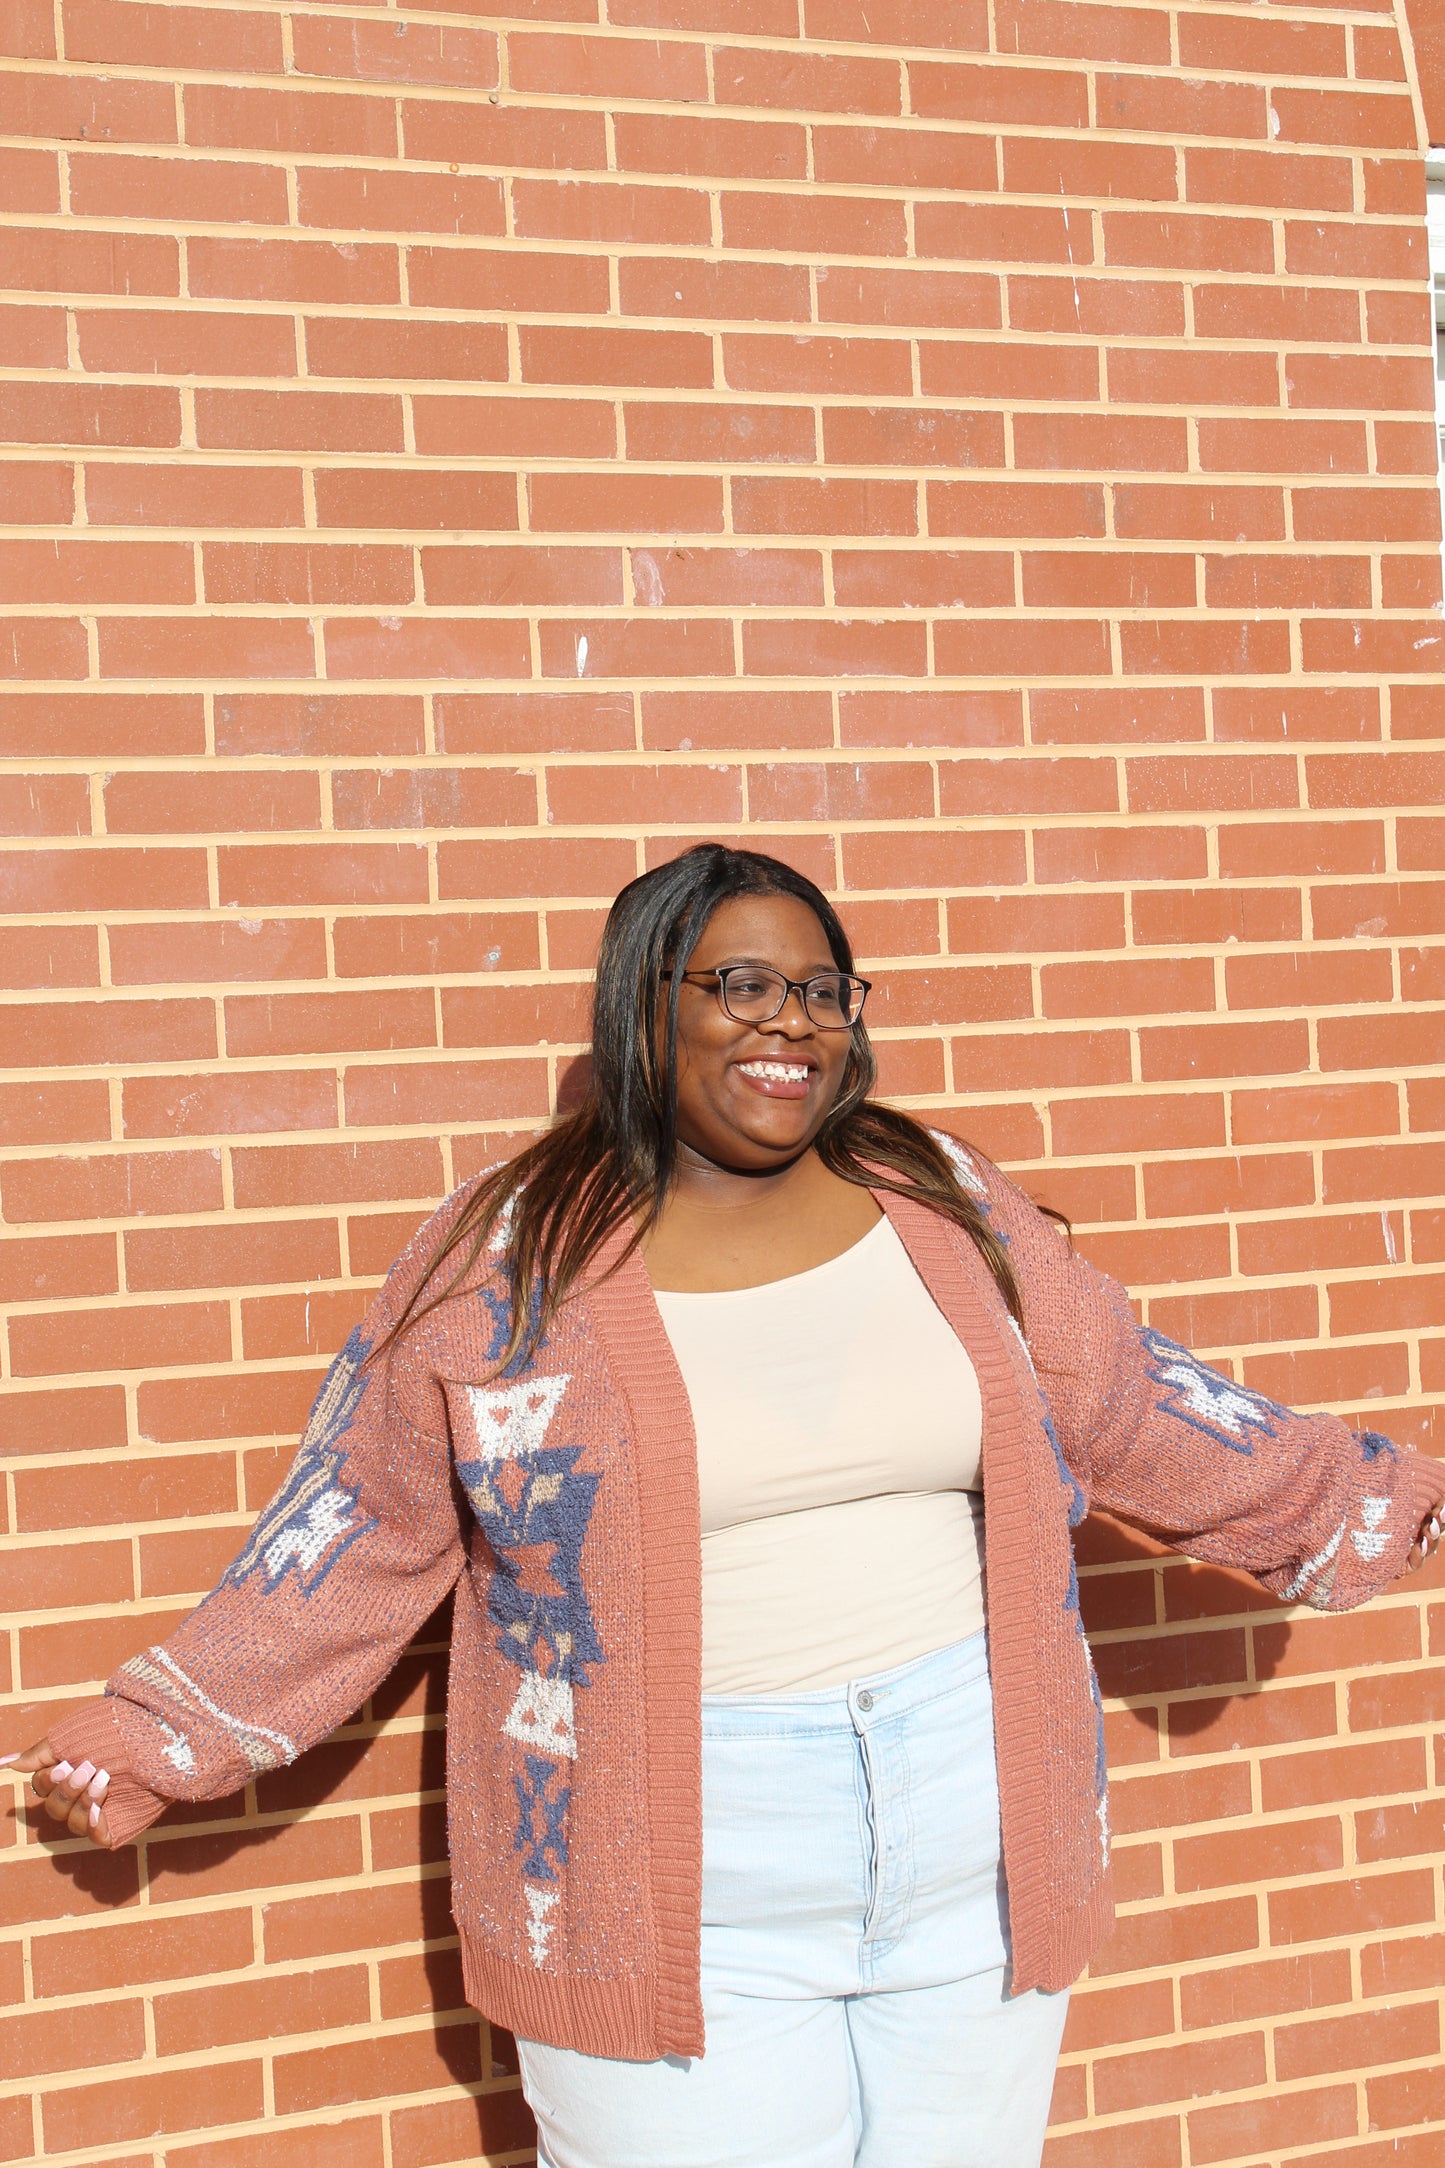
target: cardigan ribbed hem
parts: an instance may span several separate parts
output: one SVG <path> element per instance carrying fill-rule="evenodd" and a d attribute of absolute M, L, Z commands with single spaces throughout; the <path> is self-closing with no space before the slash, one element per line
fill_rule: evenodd
<path fill-rule="evenodd" d="M 667 2053 L 687 2054 L 699 2052 L 667 2043 L 660 2030 L 655 1979 L 598 1980 L 578 1975 L 550 1975 L 506 1961 L 462 1929 L 460 1939 L 464 1993 L 469 2004 L 494 2024 L 503 2026 L 519 2037 L 611 2059 L 642 2062 L 658 2060 Z"/>
<path fill-rule="evenodd" d="M 102 1807 L 112 1851 L 140 1836 L 174 1802 L 150 1790 L 134 1776 L 115 1699 L 108 1696 L 67 1715 L 49 1729 L 48 1740 L 60 1757 L 77 1767 L 87 1759 L 112 1778 Z"/>

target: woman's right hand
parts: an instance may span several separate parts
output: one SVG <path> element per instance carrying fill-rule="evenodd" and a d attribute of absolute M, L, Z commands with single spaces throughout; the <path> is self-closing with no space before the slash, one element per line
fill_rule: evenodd
<path fill-rule="evenodd" d="M 75 1837 L 88 1836 L 98 1848 L 110 1849 L 110 1836 L 102 1805 L 111 1781 L 109 1773 L 86 1760 L 75 1767 L 58 1756 L 46 1738 L 22 1753 L 0 1758 L 0 1766 L 8 1766 L 15 1774 L 32 1776 L 31 1788 L 50 1818 Z"/>

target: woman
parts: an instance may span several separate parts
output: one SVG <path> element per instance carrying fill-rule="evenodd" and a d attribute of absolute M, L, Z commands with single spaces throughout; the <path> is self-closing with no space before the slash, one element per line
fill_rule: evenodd
<path fill-rule="evenodd" d="M 454 1584 L 448 1776 L 454 1900 L 469 1998 L 514 2032 L 549 2168 L 1024 2168 L 1038 2159 L 1069 1988 L 1111 1921 L 1102 1727 L 1068 1536 L 1092 1503 L 1127 1515 L 1196 1556 L 1247 1569 L 1280 1596 L 1338 1609 L 1364 1601 L 1437 1539 L 1445 1468 L 1242 1390 L 1133 1318 L 1125 1300 L 989 1162 L 867 1098 L 875 1076 L 848 939 L 821 891 L 776 860 L 706 845 L 627 886 L 610 912 L 597 969 L 593 1078 L 583 1105 L 510 1163 L 462 1186 L 412 1244 L 326 1378 L 293 1469 L 217 1588 L 166 1644 L 126 1663 L 96 1702 L 19 1759 L 53 1819 L 110 1847 L 136 1836 L 174 1799 L 214 1799 L 295 1755 L 354 1711 Z"/>

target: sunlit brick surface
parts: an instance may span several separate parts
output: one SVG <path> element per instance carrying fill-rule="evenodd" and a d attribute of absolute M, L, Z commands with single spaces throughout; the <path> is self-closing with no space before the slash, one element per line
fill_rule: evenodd
<path fill-rule="evenodd" d="M 0 1295 L 7 1308 L 0 1557 L 6 1744 L 20 1745 L 197 1600 L 284 1464 L 318 1377 L 400 1244 L 442 1192 L 544 1117 L 582 1049 L 586 975 L 603 906 L 623 880 L 701 835 L 748 836 L 840 894 L 870 975 L 886 1089 L 957 1124 L 1074 1216 L 1081 1246 L 1131 1284 L 1149 1318 L 1261 1387 L 1445 1450 L 1445 757 L 1430 328 L 1417 93 L 1393 8 L 1003 0 L 516 0 L 512 8 L 6 0 L 0 102 L 0 598 L 0 971 Z M 1282 1613 L 1248 1584 L 1091 1525 L 1082 1581 L 1110 1711 L 1121 1923 L 1072 2011 L 1046 2168 L 1440 2168 L 1445 1574 L 1343 1620 Z M 8 1825 L 0 1889 L 0 2159 L 153 2168 L 413 2168 L 533 2157 L 508 2046 L 465 2012 L 446 1902 L 440 1749 L 443 1620 L 330 1744 L 235 1802 L 178 1813 L 114 1860 Z"/>

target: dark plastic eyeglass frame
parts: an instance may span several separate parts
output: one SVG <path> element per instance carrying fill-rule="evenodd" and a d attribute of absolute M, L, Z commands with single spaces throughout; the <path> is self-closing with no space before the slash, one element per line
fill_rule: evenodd
<path fill-rule="evenodd" d="M 682 980 L 705 980 L 713 982 L 725 1013 L 735 1021 L 756 1024 L 770 1022 L 783 1012 L 791 993 L 798 992 L 806 1018 L 818 1030 L 849 1030 L 861 1019 L 865 1002 L 873 983 L 855 973 L 831 972 L 815 974 L 806 982 L 793 981 L 773 967 L 742 964 L 678 973 Z M 727 983 L 732 973 L 750 972 L 765 973 L 771 978 L 782 981 L 783 989 L 775 1009 L 767 1017 L 740 1017 L 729 1007 Z M 808 997 L 810 987 L 828 980 L 839 980 L 862 988 L 857 1014 L 842 1024 L 823 1023 L 812 1013 Z"/>

